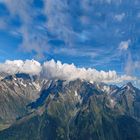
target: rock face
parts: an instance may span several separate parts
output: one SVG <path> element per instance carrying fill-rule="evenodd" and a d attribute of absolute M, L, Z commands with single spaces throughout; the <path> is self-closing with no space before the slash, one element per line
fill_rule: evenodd
<path fill-rule="evenodd" d="M 5 109 L 7 113 L 4 114 L 0 112 L 2 122 L 4 118 L 8 113 L 12 114 L 14 120 L 17 115 L 21 117 L 13 123 L 10 127 L 0 132 L 0 140 L 43 140 L 86 140 L 84 139 L 93 140 L 140 140 L 140 90 L 136 88 L 130 83 L 127 84 L 120 88 L 116 86 L 103 84 L 104 83 L 90 83 L 85 81 L 77 80 L 69 82 L 58 80 L 47 81 L 41 80 L 34 77 L 20 75 L 22 76 L 20 78 L 15 75 L 15 76 L 5 78 L 0 82 L 1 87 L 0 98 L 3 102 L 0 106 L 0 110 Z M 6 120 L 10 120 L 10 115 L 5 119 Z M 15 84 L 20 84 L 18 85 L 13 86 Z M 8 111 L 12 108 L 11 112 Z M 21 78 L 23 80 L 19 80 Z"/>
<path fill-rule="evenodd" d="M 26 74 L 17 74 L 15 75 L 5 75 L 5 77 L 2 77 L 0 81 L 0 123 L 1 125 L 5 125 L 10 124 L 18 118 L 23 116 L 28 113 L 27 112 L 26 105 L 27 105 L 31 102 L 32 102 L 39 97 L 40 92 L 40 88 L 41 86 L 38 79 L 35 79 L 35 77 L 32 77 Z"/>

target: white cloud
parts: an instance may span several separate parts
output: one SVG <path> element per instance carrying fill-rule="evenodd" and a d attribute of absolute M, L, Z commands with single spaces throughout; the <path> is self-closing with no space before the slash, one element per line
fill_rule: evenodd
<path fill-rule="evenodd" d="M 24 61 L 20 60 L 16 60 L 12 61 L 8 60 L 4 63 L 1 63 L 0 66 L 0 72 L 4 72 L 10 74 L 14 74 L 19 72 L 20 73 L 28 73 L 26 74 L 36 75 L 36 74 L 38 75 L 41 71 L 41 64 L 38 62 L 34 60 L 28 60 Z"/>
<path fill-rule="evenodd" d="M 126 40 L 128 41 L 122 41 L 119 45 L 119 50 L 123 51 L 124 49 L 124 51 L 128 50 L 129 46 L 131 42 L 131 40 Z"/>
<path fill-rule="evenodd" d="M 122 81 L 136 80 L 135 78 L 125 75 L 120 76 L 118 75 L 117 75 L 116 71 L 109 71 L 107 72 L 103 71 L 99 71 L 95 69 L 89 68 L 88 69 L 82 68 L 78 68 L 73 64 L 68 64 L 64 63 L 63 65 L 60 61 L 55 62 L 54 60 L 50 60 L 52 61 L 48 61 L 43 64 L 42 71 L 43 77 L 50 79 L 59 79 L 71 81 L 71 80 L 80 79 L 95 82 L 93 81 L 99 82 L 103 82 L 110 83 L 114 82 L 115 83 L 124 82 Z"/>
<path fill-rule="evenodd" d="M 8 60 L 4 63 L 1 63 L 0 66 L 0 72 L 4 72 L 10 74 L 21 73 L 25 73 L 33 75 L 39 75 L 44 78 L 49 79 L 58 79 L 65 80 L 69 81 L 78 79 L 85 80 L 91 82 L 96 82 L 115 83 L 119 83 L 125 81 L 133 81 L 137 79 L 135 78 L 130 76 L 124 75 L 119 76 L 116 72 L 117 71 L 109 71 L 107 72 L 103 71 L 99 71 L 93 68 L 89 68 L 87 69 L 83 67 L 84 68 L 79 68 L 77 67 L 73 64 L 69 64 L 65 63 L 63 64 L 59 61 L 55 62 L 54 60 L 44 62 L 44 64 L 42 65 L 38 62 L 34 60 L 28 60 L 24 61 L 20 60 L 16 60 L 12 61 Z"/>

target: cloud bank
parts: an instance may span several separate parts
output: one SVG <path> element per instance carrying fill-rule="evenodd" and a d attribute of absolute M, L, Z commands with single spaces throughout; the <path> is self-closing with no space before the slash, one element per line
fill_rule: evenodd
<path fill-rule="evenodd" d="M 89 68 L 87 69 L 83 67 L 84 68 L 79 68 L 77 67 L 73 64 L 69 64 L 65 63 L 63 64 L 59 61 L 55 62 L 54 60 L 47 61 L 42 64 L 42 65 L 38 62 L 34 60 L 28 60 L 24 61 L 20 60 L 16 60 L 12 61 L 8 60 L 4 63 L 1 63 L 0 66 L 0 72 L 4 72 L 10 74 L 21 73 L 25 73 L 33 75 L 39 75 L 44 78 L 47 79 L 59 79 L 69 81 L 78 79 L 85 80 L 91 82 L 97 82 L 114 83 L 118 83 L 126 81 L 132 81 L 136 80 L 136 78 L 125 75 L 119 75 L 115 72 L 117 71 L 109 71 L 107 72 L 103 71 L 99 71 L 93 68 Z"/>
<path fill-rule="evenodd" d="M 34 60 L 28 60 L 24 61 L 20 60 L 13 60 L 15 61 L 6 60 L 5 63 L 1 63 L 0 66 L 0 73 L 2 72 L 10 74 L 21 73 L 25 73 L 33 75 L 38 75 L 41 71 L 42 68 L 40 63 Z"/>

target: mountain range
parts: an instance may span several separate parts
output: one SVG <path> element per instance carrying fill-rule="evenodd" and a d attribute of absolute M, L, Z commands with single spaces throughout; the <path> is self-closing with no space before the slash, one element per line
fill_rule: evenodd
<path fill-rule="evenodd" d="M 0 140 L 86 140 L 84 139 L 93 140 L 140 140 L 140 90 L 132 85 L 130 82 L 120 87 L 116 85 L 111 85 L 103 83 L 93 82 L 93 83 L 78 79 L 71 81 L 67 81 L 56 79 L 51 80 L 40 78 L 39 76 L 22 73 L 10 75 L 6 73 L 1 73 L 0 76 Z"/>

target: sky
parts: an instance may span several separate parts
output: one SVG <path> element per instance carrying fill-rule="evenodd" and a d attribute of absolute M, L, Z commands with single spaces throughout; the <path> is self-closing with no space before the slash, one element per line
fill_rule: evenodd
<path fill-rule="evenodd" d="M 55 59 L 55 61 L 59 60 L 63 63 L 73 64 L 78 67 L 90 68 L 94 68 L 100 71 L 115 71 L 119 74 L 140 78 L 140 0 L 0 0 L 0 62 L 3 63 L 7 60 L 21 60 L 34 59 L 41 63 L 47 60 Z"/>

